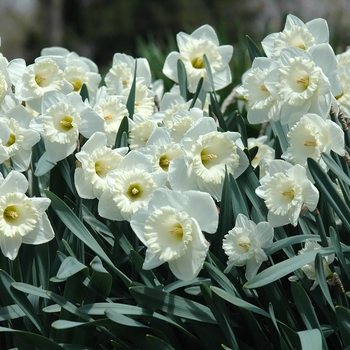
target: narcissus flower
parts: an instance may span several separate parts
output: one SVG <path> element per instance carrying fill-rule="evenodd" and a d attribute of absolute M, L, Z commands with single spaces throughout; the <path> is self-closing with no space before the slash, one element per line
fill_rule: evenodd
<path fill-rule="evenodd" d="M 165 172 L 159 173 L 153 172 L 151 160 L 145 155 L 137 151 L 132 151 L 124 157 L 115 170 L 106 175 L 107 187 L 101 195 L 98 207 L 99 214 L 103 217 L 111 220 L 120 221 L 126 220 L 130 221 L 132 215 L 138 210 L 148 204 L 152 197 L 154 191 L 158 188 L 165 186 L 167 176 Z"/>
<path fill-rule="evenodd" d="M 80 152 L 75 155 L 79 162 L 74 174 L 75 183 L 77 191 L 80 197 L 85 198 L 99 198 L 107 186 L 106 178 L 108 173 L 116 169 L 128 150 L 128 148 L 124 147 L 112 150 L 111 148 L 107 147 L 107 138 L 105 134 L 101 132 L 95 132 L 83 146 Z"/>
<path fill-rule="evenodd" d="M 345 148 L 344 133 L 338 124 L 329 119 L 325 120 L 318 115 L 309 113 L 302 116 L 298 122 L 293 126 L 287 135 L 289 139 L 289 146 L 285 153 L 281 156 L 285 159 L 290 160 L 295 164 L 299 164 L 305 167 L 307 166 L 307 158 L 312 158 L 320 163 L 323 168 L 326 169 L 326 164 L 322 161 L 321 156 L 322 153 L 330 154 L 331 150 L 342 156 L 345 154 L 344 146 Z"/>
<path fill-rule="evenodd" d="M 206 117 L 201 119 L 191 127 L 185 135 L 182 141 L 182 145 L 185 155 L 185 159 L 174 159 L 169 166 L 169 182 L 172 188 L 178 191 L 191 190 L 198 190 L 210 193 L 216 200 L 221 201 L 222 188 L 226 170 L 236 178 L 243 173 L 249 164 L 248 159 L 240 147 L 244 147 L 240 139 L 241 134 L 234 132 L 228 132 L 224 133 L 218 132 L 215 122 L 212 118 Z"/>
<path fill-rule="evenodd" d="M 11 260 L 15 259 L 22 243 L 35 245 L 45 243 L 49 241 L 54 237 L 54 233 L 45 211 L 50 204 L 49 198 L 29 198 L 24 194 L 28 189 L 28 182 L 23 174 L 13 170 L 0 184 L 0 245 L 2 253 Z"/>
<path fill-rule="evenodd" d="M 170 269 L 176 277 L 182 280 L 192 280 L 197 276 L 202 267 L 208 251 L 209 245 L 202 232 L 215 233 L 218 225 L 218 213 L 214 202 L 208 194 L 196 191 L 176 192 L 164 188 L 156 190 L 149 204 L 136 212 L 132 217 L 131 226 L 139 239 L 147 248 L 145 260 L 143 268 L 147 270 L 155 268 L 163 263 L 168 262 Z"/>
<path fill-rule="evenodd" d="M 48 92 L 43 96 L 42 109 L 42 114 L 31 121 L 30 127 L 40 132 L 44 140 L 46 152 L 52 162 L 56 162 L 65 158 L 75 150 L 80 132 L 84 137 L 89 138 L 94 132 L 99 131 L 103 128 L 104 123 L 104 119 L 100 116 L 90 107 L 83 103 L 81 96 L 74 91 L 66 96 L 58 92 Z"/>
<path fill-rule="evenodd" d="M 312 20 L 304 24 L 299 18 L 290 14 L 287 17 L 284 30 L 282 32 L 269 34 L 262 42 L 262 46 L 268 58 L 278 59 L 280 57 L 280 53 L 283 48 L 290 47 L 296 47 L 305 50 L 307 50 L 316 45 L 323 43 L 328 43 L 329 37 L 329 29 L 326 20 L 320 18 Z"/>
<path fill-rule="evenodd" d="M 213 28 L 207 24 L 197 29 L 190 35 L 182 32 L 176 36 L 179 52 L 171 52 L 166 58 L 163 69 L 164 74 L 173 81 L 178 82 L 177 62 L 179 58 L 184 64 L 187 76 L 188 88 L 190 92 L 194 93 L 200 78 L 204 77 L 203 89 L 207 91 L 211 90 L 210 84 L 206 70 L 203 58 L 205 54 L 209 62 L 214 82 L 215 90 L 222 89 L 231 83 L 232 79 L 230 69 L 228 64 L 231 59 L 233 52 L 233 47 L 230 45 L 225 45 L 219 46 L 219 42 L 216 34 Z"/>
<path fill-rule="evenodd" d="M 250 220 L 243 214 L 239 214 L 236 220 L 235 227 L 224 236 L 223 243 L 223 248 L 228 258 L 227 267 L 224 272 L 229 272 L 233 266 L 246 266 L 245 278 L 248 280 L 255 276 L 263 261 L 267 261 L 267 257 L 264 251 L 272 245 L 273 237 L 273 228 L 266 222 L 260 222 L 257 224 Z"/>
<path fill-rule="evenodd" d="M 310 290 L 314 290 L 319 283 L 317 279 L 315 268 L 315 262 L 313 261 L 301 267 L 301 269 L 309 279 L 314 281 L 314 282 Z M 298 255 L 300 255 L 311 251 L 318 250 L 323 247 L 314 240 L 306 239 L 304 248 L 298 251 Z M 331 270 L 330 271 L 329 265 L 334 261 L 335 255 L 333 254 L 322 257 L 324 272 L 326 278 L 333 274 Z M 292 281 L 297 279 L 296 276 L 293 276 L 288 279 Z"/>
<path fill-rule="evenodd" d="M 31 159 L 33 146 L 40 141 L 40 134 L 36 131 L 29 129 L 29 125 L 32 118 L 29 112 L 22 105 L 18 105 L 9 111 L 6 115 L 6 117 L 0 118 L 0 139 L 8 154 L 7 159 L 11 157 L 12 167 L 16 170 L 22 172 L 28 169 Z"/>
<path fill-rule="evenodd" d="M 298 164 L 292 166 L 291 164 L 281 160 L 275 160 L 270 163 L 268 174 L 260 180 L 261 186 L 256 188 L 256 194 L 264 200 L 266 205 L 269 210 L 268 215 L 268 221 L 272 227 L 277 227 L 285 225 L 289 223 L 296 227 L 301 210 L 304 206 L 311 211 L 315 209 L 319 198 L 319 193 L 317 189 L 308 178 L 306 172 L 305 168 Z"/>

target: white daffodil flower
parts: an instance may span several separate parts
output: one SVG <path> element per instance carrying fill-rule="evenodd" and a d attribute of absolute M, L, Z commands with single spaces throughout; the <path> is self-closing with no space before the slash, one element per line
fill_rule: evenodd
<path fill-rule="evenodd" d="M 137 62 L 136 79 L 137 82 L 141 82 L 147 87 L 149 87 L 151 83 L 151 74 L 149 64 L 146 58 L 138 58 L 136 59 L 131 56 L 121 53 L 116 53 L 113 58 L 112 66 L 109 71 L 106 75 L 104 80 L 106 84 L 108 94 L 113 95 L 124 95 L 129 93 L 132 83 L 134 79 L 135 69 L 135 62 Z"/>
<path fill-rule="evenodd" d="M 219 46 L 219 42 L 214 29 L 208 25 L 204 25 L 197 29 L 191 35 L 181 32 L 176 35 L 179 52 L 171 52 L 166 58 L 163 69 L 164 74 L 173 81 L 178 83 L 177 62 L 179 58 L 184 64 L 187 76 L 188 90 L 193 93 L 195 92 L 200 78 L 204 77 L 203 89 L 207 91 L 211 91 L 211 88 L 204 63 L 203 57 L 205 54 L 209 62 L 214 81 L 215 91 L 223 88 L 230 84 L 232 80 L 230 69 L 228 64 L 232 57 L 233 49 L 232 45 L 225 45 Z"/>
<path fill-rule="evenodd" d="M 136 114 L 133 116 L 133 120 L 129 119 L 129 137 L 128 142 L 131 150 L 136 150 L 146 146 L 149 139 L 152 134 L 157 128 L 157 122 L 152 119 L 148 120 L 141 116 Z"/>
<path fill-rule="evenodd" d="M 307 168 L 307 158 L 312 158 L 319 163 L 325 169 L 327 168 L 326 164 L 322 161 L 321 156 L 322 153 L 330 154 L 331 150 L 343 157 L 345 153 L 345 146 L 344 133 L 340 126 L 329 119 L 326 120 L 318 115 L 309 113 L 302 116 L 298 122 L 291 128 L 287 135 L 289 142 L 289 148 L 283 153 L 282 158 L 292 161 L 295 164 L 299 164 Z"/>
<path fill-rule="evenodd" d="M 15 88 L 15 95 L 18 100 L 23 101 L 27 101 L 35 110 L 40 111 L 41 98 L 45 92 L 52 91 L 59 91 L 64 94 L 67 94 L 73 91 L 73 87 L 63 76 L 63 72 L 66 66 L 65 58 L 53 56 L 51 57 L 39 57 L 36 59 L 34 64 L 27 66 L 23 59 L 16 59 L 11 61 L 8 66 L 8 69 L 12 83 Z"/>
<path fill-rule="evenodd" d="M 134 113 L 142 116 L 146 119 L 151 119 L 152 115 L 153 115 L 155 106 L 154 97 L 154 92 L 145 85 L 146 84 L 141 83 L 137 83 L 135 87 Z M 123 95 L 127 100 L 129 93 L 129 91 L 126 92 L 128 93 L 124 93 Z"/>
<path fill-rule="evenodd" d="M 181 191 L 186 190 L 198 190 L 210 193 L 216 200 L 221 201 L 222 188 L 226 170 L 236 178 L 245 171 L 249 164 L 248 159 L 242 150 L 243 145 L 240 139 L 241 134 L 234 132 L 228 132 L 222 133 L 218 131 L 214 120 L 210 117 L 206 117 L 201 119 L 189 129 L 182 141 L 182 146 L 186 155 L 184 159 L 174 159 L 171 163 L 168 170 L 169 180 L 172 189 Z"/>
<path fill-rule="evenodd" d="M 193 108 L 189 110 L 180 110 L 175 113 L 171 115 L 171 122 L 165 123 L 171 126 L 170 131 L 171 139 L 173 143 L 180 143 L 181 141 L 188 131 L 198 120 L 203 119 L 204 115 L 203 110 L 199 108 Z"/>
<path fill-rule="evenodd" d="M 321 44 L 313 47 L 308 51 L 295 48 L 286 48 L 281 51 L 281 65 L 277 68 L 271 71 L 265 81 L 265 85 L 271 94 L 273 96 L 282 102 L 280 109 L 280 117 L 282 124 L 288 123 L 290 115 L 294 113 L 314 113 L 320 115 L 327 115 L 330 110 L 333 95 L 337 96 L 342 90 L 340 81 L 338 75 L 338 70 L 334 53 L 329 44 Z M 324 58 L 322 61 L 320 57 Z"/>
<path fill-rule="evenodd" d="M 188 111 L 192 103 L 192 99 L 187 102 L 184 99 L 178 92 L 166 92 L 160 102 L 160 110 L 154 114 L 152 118 L 156 118 L 157 120 L 162 121 L 167 128 L 171 129 L 173 125 L 173 115 L 180 111 Z M 200 108 L 201 104 L 200 100 L 197 99 L 194 107 Z"/>
<path fill-rule="evenodd" d="M 107 138 L 105 134 L 101 132 L 95 132 L 82 147 L 80 152 L 76 153 L 75 155 L 79 162 L 75 171 L 74 178 L 77 191 L 80 197 L 92 199 L 100 197 L 107 186 L 106 177 L 110 171 L 115 170 L 129 149 L 125 147 L 111 150 L 113 149 L 107 147 Z"/>
<path fill-rule="evenodd" d="M 281 160 L 273 160 L 270 164 L 268 174 L 260 180 L 261 186 L 257 187 L 255 191 L 258 196 L 264 199 L 266 205 L 269 210 L 268 215 L 268 222 L 273 227 L 277 227 L 285 225 L 289 223 L 296 227 L 301 210 L 304 206 L 311 211 L 315 209 L 317 205 L 319 197 L 319 193 L 317 189 L 308 178 L 306 172 L 305 168 L 298 164 L 292 166 L 291 164 Z"/>
<path fill-rule="evenodd" d="M 252 167 L 255 168 L 258 166 L 260 167 L 260 178 L 264 176 L 266 173 L 269 164 L 275 157 L 275 150 L 271 147 L 266 144 L 267 136 L 266 135 L 256 138 L 249 138 L 247 139 L 248 145 L 248 150 L 258 146 L 258 150 L 251 162 Z"/>
<path fill-rule="evenodd" d="M 102 130 L 104 123 L 104 119 L 100 116 L 90 107 L 83 103 L 81 97 L 78 93 L 72 92 L 66 96 L 59 92 L 54 91 L 45 93 L 42 100 L 42 115 L 31 120 L 30 127 L 40 132 L 44 140 L 46 152 L 52 162 L 56 162 L 65 158 L 75 150 L 80 132 L 84 137 L 88 138 L 94 134 L 94 132 Z"/>
<path fill-rule="evenodd" d="M 279 119 L 280 110 L 279 110 L 281 102 L 276 97 L 271 94 L 268 88 L 265 84 L 265 81 L 269 73 L 273 70 L 279 68 L 279 63 L 271 59 L 264 57 L 258 57 L 253 60 L 252 68 L 242 76 L 243 85 L 237 88 L 237 93 L 241 94 L 247 102 L 247 117 L 250 124 L 259 124 L 266 121 L 271 120 L 275 121 Z"/>
<path fill-rule="evenodd" d="M 168 172 L 169 167 L 172 161 L 175 159 L 184 157 L 184 153 L 182 149 L 178 143 L 172 143 L 169 130 L 163 127 L 159 127 L 153 132 L 146 144 L 146 148 L 141 148 L 139 151 L 147 155 L 151 156 L 153 168 L 153 171 L 158 172 Z"/>
<path fill-rule="evenodd" d="M 13 169 L 22 172 L 27 170 L 30 164 L 32 153 L 32 147 L 40 141 L 40 133 L 29 128 L 29 124 L 32 119 L 30 114 L 22 105 L 18 105 L 9 111 L 5 117 L 0 118 L 0 139 L 8 155 L 7 159 L 11 158 L 12 165 Z"/>
<path fill-rule="evenodd" d="M 28 189 L 28 182 L 24 175 L 16 171 L 11 171 L 7 177 L 0 184 L 0 245 L 2 253 L 11 260 L 15 259 L 22 243 L 27 244 L 32 244 L 36 245 L 48 242 L 54 237 L 54 232 L 45 211 L 50 204 L 49 198 L 28 198 L 25 194 Z"/>
<path fill-rule="evenodd" d="M 280 53 L 283 48 L 290 47 L 296 47 L 305 50 L 307 50 L 316 45 L 329 42 L 329 31 L 327 21 L 320 18 L 312 20 L 306 23 L 302 22 L 299 18 L 293 15 L 289 14 L 286 19 L 284 30 L 282 32 L 269 34 L 262 42 L 262 46 L 268 58 L 277 59 L 280 57 Z"/>
<path fill-rule="evenodd" d="M 167 176 L 165 172 L 159 173 L 153 172 L 152 164 L 149 158 L 145 155 L 136 151 L 132 151 L 123 158 L 116 169 L 108 173 L 106 177 L 107 187 L 100 197 L 98 208 L 99 215 L 108 219 L 117 221 L 121 221 L 125 220 L 130 221 L 132 215 L 139 209 L 147 205 L 151 199 L 154 191 L 158 188 L 165 186 Z"/>
<path fill-rule="evenodd" d="M 268 259 L 264 251 L 264 249 L 271 247 L 274 235 L 273 229 L 268 222 L 260 222 L 257 224 L 250 220 L 243 214 L 238 214 L 235 224 L 235 227 L 224 236 L 223 243 L 223 248 L 227 257 L 228 255 L 227 267 L 224 272 L 227 273 L 235 266 L 241 267 L 245 265 L 246 269 L 245 277 L 248 280 L 255 276 L 263 261 Z"/>
<path fill-rule="evenodd" d="M 104 120 L 103 132 L 107 135 L 107 141 L 109 145 L 114 145 L 116 138 L 121 122 L 125 116 L 129 116 L 129 113 L 124 102 L 124 98 L 121 96 L 108 96 L 99 99 L 93 108 Z"/>
<path fill-rule="evenodd" d="M 315 268 L 315 262 L 313 261 L 301 267 L 301 270 L 304 272 L 308 279 L 313 280 L 314 282 L 310 290 L 314 290 L 319 283 L 317 279 Z M 298 251 L 298 255 L 300 255 L 312 251 L 318 250 L 323 247 L 314 240 L 306 239 L 304 248 Z M 324 272 L 326 278 L 333 274 L 331 270 L 329 269 L 329 265 L 334 261 L 335 255 L 331 253 L 330 255 L 324 256 L 322 260 L 323 260 L 323 264 Z M 296 276 L 293 276 L 288 279 L 292 281 L 297 279 Z"/>
<path fill-rule="evenodd" d="M 196 191 L 178 192 L 173 191 L 164 188 L 156 190 L 149 204 L 139 210 L 132 216 L 131 225 L 135 233 L 142 243 L 147 247 L 145 261 L 142 267 L 147 270 L 155 268 L 168 261 L 170 270 L 178 279 L 189 281 L 197 277 L 202 267 L 209 248 L 209 244 L 206 240 L 202 232 L 215 233 L 217 229 L 218 221 L 218 213 L 214 202 L 208 194 Z"/>
<path fill-rule="evenodd" d="M 44 49 L 40 52 L 42 57 L 48 56 L 63 57 L 66 63 L 66 66 L 63 72 L 63 76 L 73 87 L 73 92 L 80 92 L 83 85 L 85 84 L 87 88 L 89 95 L 89 100 L 91 104 L 95 100 L 98 87 L 101 80 L 101 76 L 98 72 L 98 68 L 96 64 L 91 60 L 85 57 L 80 56 L 76 53 L 68 50 L 62 47 L 49 47 Z"/>
<path fill-rule="evenodd" d="M 342 111 L 346 117 L 350 115 L 350 56 L 348 53 L 349 61 L 349 66 L 347 67 L 343 66 L 339 66 L 339 76 L 342 88 L 342 93 L 334 97 L 337 102 L 333 104 L 333 107 L 338 107 L 338 110 Z"/>

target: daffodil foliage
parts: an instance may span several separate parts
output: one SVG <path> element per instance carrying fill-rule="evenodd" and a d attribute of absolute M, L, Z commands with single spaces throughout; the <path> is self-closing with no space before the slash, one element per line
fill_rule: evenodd
<path fill-rule="evenodd" d="M 172 89 L 166 92 L 164 81 L 151 78 L 153 62 L 118 52 L 111 59 L 111 66 L 102 77 L 94 61 L 62 47 L 44 48 L 38 58 L 29 66 L 21 57 L 10 61 L 0 56 L 0 349 L 343 349 L 350 347 L 350 313 L 348 295 L 350 288 L 350 158 L 349 154 L 350 86 L 350 50 L 336 55 L 329 42 L 329 30 L 326 20 L 318 18 L 305 23 L 294 15 L 288 15 L 283 31 L 262 37 L 261 46 L 247 38 L 247 50 L 253 64 L 242 72 L 239 87 L 232 83 L 232 67 L 238 63 L 232 45 L 220 43 L 214 28 L 206 24 L 189 34 L 182 32 L 176 35 L 177 48 L 167 54 L 163 64 L 164 79 L 173 81 Z"/>

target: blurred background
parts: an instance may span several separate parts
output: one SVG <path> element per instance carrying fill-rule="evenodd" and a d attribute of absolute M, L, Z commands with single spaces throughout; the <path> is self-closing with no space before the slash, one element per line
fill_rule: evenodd
<path fill-rule="evenodd" d="M 245 35 L 249 35 L 258 45 L 268 33 L 283 30 L 286 14 L 291 13 L 297 16 L 305 22 L 318 17 L 325 18 L 328 22 L 331 34 L 330 42 L 337 53 L 343 52 L 350 43 L 350 0 L 344 0 L 215 0 L 97 0 L 0 0 L 0 21 L 1 53 L 10 60 L 21 56 L 29 65 L 39 55 L 42 48 L 50 46 L 62 46 L 81 55 L 92 59 L 100 67 L 101 73 L 110 67 L 114 53 L 122 52 L 135 56 L 148 58 L 154 66 L 161 63 L 172 48 L 176 49 L 175 35 L 180 31 L 190 33 L 199 26 L 208 23 L 216 29 L 222 44 L 234 45 L 236 58 L 245 58 Z"/>

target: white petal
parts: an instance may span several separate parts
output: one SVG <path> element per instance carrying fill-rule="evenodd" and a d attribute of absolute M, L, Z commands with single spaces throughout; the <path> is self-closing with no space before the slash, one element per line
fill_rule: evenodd
<path fill-rule="evenodd" d="M 55 235 L 53 229 L 49 220 L 45 212 L 39 217 L 38 221 L 37 226 L 30 232 L 26 235 L 22 237 L 22 242 L 26 244 L 31 244 L 36 245 L 40 244 L 45 243 L 53 239 Z"/>
<path fill-rule="evenodd" d="M 22 238 L 19 234 L 11 237 L 7 237 L 2 234 L 0 236 L 0 242 L 1 250 L 4 255 L 5 256 L 10 259 L 13 260 L 15 259 L 18 253 L 20 247 L 22 243 Z"/>
<path fill-rule="evenodd" d="M 11 171 L 2 183 L 0 189 L 0 196 L 1 196 L 7 193 L 15 193 L 13 192 L 25 193 L 28 189 L 28 182 L 25 176 L 21 173 L 17 171 Z"/>

